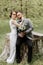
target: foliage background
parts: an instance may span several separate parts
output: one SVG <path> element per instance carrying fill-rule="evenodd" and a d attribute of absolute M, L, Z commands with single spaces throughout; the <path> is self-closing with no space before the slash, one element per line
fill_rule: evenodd
<path fill-rule="evenodd" d="M 32 20 L 35 30 L 42 33 L 43 31 L 42 26 L 43 28 L 43 0 L 0 0 L 0 18 L 4 19 L 3 18 L 7 19 L 5 18 L 9 19 L 9 16 L 10 12 L 12 9 L 17 10 L 21 10 L 21 6 L 22 6 L 22 10 L 25 16 L 26 17 L 30 18 Z"/>
<path fill-rule="evenodd" d="M 0 0 L 0 54 L 2 52 L 5 43 L 5 35 L 6 35 L 6 33 L 10 32 L 10 28 L 9 28 L 9 15 L 11 10 L 14 9 L 14 10 L 21 10 L 22 9 L 23 13 L 25 17 L 30 18 L 32 22 L 34 27 L 34 31 L 39 32 L 39 33 L 43 33 L 43 0 Z M 34 55 L 31 65 L 43 65 L 43 55 L 40 56 L 39 54 Z M 0 65 L 2 64 L 2 65 L 9 65 L 4 62 L 0 62 Z M 24 64 L 23 65 L 28 65 L 28 63 L 27 62 L 24 62 Z M 16 62 L 14 63 L 14 65 L 18 65 L 18 64 L 16 64 Z M 21 6 L 23 7 L 21 8 Z M 22 63 L 20 65 L 22 65 Z M 22 1 L 22 2 L 21 1 Z M 22 3 L 22 4 L 21 3 Z"/>

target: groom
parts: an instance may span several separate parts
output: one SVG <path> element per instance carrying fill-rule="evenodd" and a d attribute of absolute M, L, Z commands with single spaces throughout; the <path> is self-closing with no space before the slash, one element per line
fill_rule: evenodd
<path fill-rule="evenodd" d="M 26 29 L 24 30 L 22 30 L 18 29 L 18 34 L 16 46 L 16 59 L 17 63 L 20 63 L 22 59 L 21 60 L 20 52 L 20 48 L 23 42 L 24 43 L 28 45 L 28 57 L 27 61 L 30 63 L 32 59 L 32 33 L 33 27 L 30 20 L 26 18 L 24 18 L 22 12 L 18 11 L 17 13 L 18 23 L 21 23 L 19 22 L 23 23 Z"/>

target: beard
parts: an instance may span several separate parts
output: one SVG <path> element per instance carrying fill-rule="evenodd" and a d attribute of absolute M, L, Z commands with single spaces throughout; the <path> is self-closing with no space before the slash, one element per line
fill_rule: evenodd
<path fill-rule="evenodd" d="M 22 19 L 22 17 L 18 18 L 21 19 Z"/>
<path fill-rule="evenodd" d="M 17 18 L 20 20 L 22 20 L 22 17 Z"/>

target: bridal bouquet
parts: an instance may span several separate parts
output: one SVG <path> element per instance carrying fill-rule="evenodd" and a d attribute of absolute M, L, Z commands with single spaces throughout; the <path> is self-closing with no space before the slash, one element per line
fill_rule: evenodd
<path fill-rule="evenodd" d="M 21 32 L 26 30 L 26 27 L 23 23 L 19 28 L 20 32 Z"/>

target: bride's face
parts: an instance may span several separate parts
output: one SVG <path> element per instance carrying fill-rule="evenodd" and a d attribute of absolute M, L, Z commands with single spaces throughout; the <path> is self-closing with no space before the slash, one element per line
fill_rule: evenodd
<path fill-rule="evenodd" d="M 12 14 L 12 18 L 15 19 L 16 19 L 17 15 L 16 17 L 16 12 L 13 12 Z"/>

